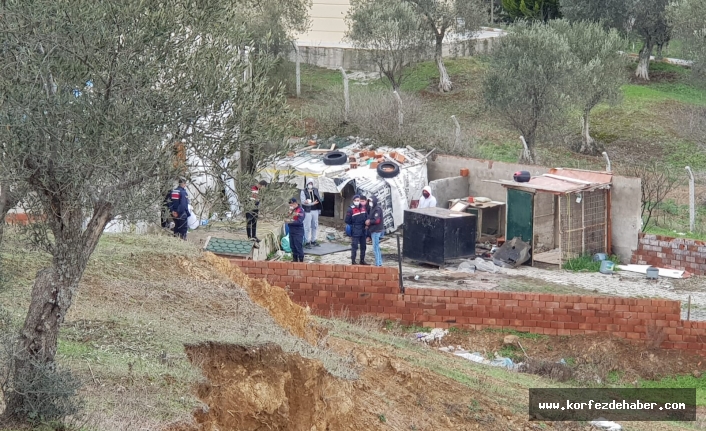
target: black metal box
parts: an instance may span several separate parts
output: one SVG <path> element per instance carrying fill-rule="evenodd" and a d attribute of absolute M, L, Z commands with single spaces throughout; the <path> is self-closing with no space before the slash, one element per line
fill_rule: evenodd
<path fill-rule="evenodd" d="M 405 209 L 404 218 L 403 243 L 403 257 L 417 261 L 442 266 L 448 260 L 475 256 L 476 225 L 476 215 L 449 210 L 444 208 Z"/>

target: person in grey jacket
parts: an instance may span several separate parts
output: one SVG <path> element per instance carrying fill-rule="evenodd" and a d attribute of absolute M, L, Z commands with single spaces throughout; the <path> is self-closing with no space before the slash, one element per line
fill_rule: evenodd
<path fill-rule="evenodd" d="M 305 248 L 310 248 L 313 246 L 319 246 L 317 239 L 319 216 L 322 209 L 322 204 L 323 200 L 320 195 L 318 189 L 313 186 L 313 181 L 309 181 L 305 189 L 300 192 L 300 202 L 305 214 L 304 223 L 304 232 Z"/>
<path fill-rule="evenodd" d="M 380 247 L 380 240 L 384 232 L 384 227 L 383 212 L 382 208 L 379 204 L 377 197 L 374 195 L 370 201 L 372 208 L 369 213 L 366 221 L 366 225 L 371 235 L 375 261 L 375 266 L 379 267 L 382 266 L 382 255 Z"/>

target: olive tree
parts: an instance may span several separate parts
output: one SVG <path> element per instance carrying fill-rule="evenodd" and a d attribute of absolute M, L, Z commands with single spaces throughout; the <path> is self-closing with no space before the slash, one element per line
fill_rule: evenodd
<path fill-rule="evenodd" d="M 41 222 L 31 223 L 31 240 L 51 257 L 49 265 L 37 273 L 26 318 L 19 335 L 14 373 L 16 381 L 29 379 L 39 367 L 54 363 L 60 326 L 70 308 L 89 259 L 109 221 L 117 217 L 134 218 L 162 202 L 161 186 L 174 179 L 173 146 L 174 141 L 188 139 L 192 146 L 211 145 L 219 139 L 195 127 L 201 119 L 226 111 L 230 124 L 248 124 L 249 106 L 230 110 L 229 103 L 251 91 L 246 100 L 270 97 L 273 87 L 262 82 L 271 61 L 264 50 L 248 58 L 243 54 L 252 41 L 235 7 L 229 2 L 202 0 L 197 5 L 183 0 L 122 0 L 118 2 L 87 0 L 6 0 L 0 6 L 0 62 L 3 72 L 0 76 L 0 146 L 0 184 L 27 188 L 22 202 Z M 17 389 L 5 395 L 6 417 L 22 419 L 27 394 Z M 260 131 L 277 122 L 276 118 L 259 118 L 261 128 L 241 128 L 240 139 L 252 143 L 262 143 Z"/>
<path fill-rule="evenodd" d="M 625 73 L 626 59 L 620 52 L 626 42 L 616 29 L 605 30 L 600 24 L 588 21 L 581 21 L 571 23 L 565 20 L 556 20 L 549 23 L 550 28 L 554 29 L 560 35 L 566 38 L 571 52 L 575 58 L 573 71 L 571 75 L 573 92 L 571 96 L 575 105 L 579 108 L 581 113 L 582 134 L 581 144 L 576 147 L 577 151 L 584 154 L 594 155 L 599 154 L 602 148 L 590 135 L 590 111 L 601 103 L 616 103 L 620 101 L 622 94 L 619 88 L 628 81 Z"/>
<path fill-rule="evenodd" d="M 469 37 L 479 30 L 480 26 L 486 22 L 485 8 L 481 0 L 402 0 L 412 5 L 420 16 L 424 25 L 431 33 L 434 43 L 434 56 L 439 72 L 439 84 L 438 88 L 440 92 L 448 92 L 452 90 L 452 83 L 443 62 L 443 42 L 451 32 Z"/>
<path fill-rule="evenodd" d="M 522 19 L 541 20 L 546 22 L 559 16 L 559 0 L 502 0 L 502 7 L 506 14 L 513 20 Z"/>
<path fill-rule="evenodd" d="M 484 95 L 487 106 L 501 117 L 503 121 L 516 130 L 524 137 L 530 154 L 523 157 L 523 161 L 529 163 L 537 163 L 535 148 L 538 134 L 563 119 L 569 102 L 570 85 L 575 61 L 565 37 L 541 22 L 516 24 L 494 49 L 484 83 Z"/>
<path fill-rule="evenodd" d="M 632 33 L 639 36 L 643 44 L 638 56 L 638 65 L 636 71 L 636 76 L 642 79 L 649 80 L 649 61 L 655 46 L 667 43 L 671 36 L 671 27 L 667 18 L 667 10 L 670 0 L 561 0 L 561 12 L 565 18 L 571 21 L 589 20 L 599 22 L 610 28 L 615 28 L 628 34 Z"/>
<path fill-rule="evenodd" d="M 399 0 L 353 0 L 346 18 L 348 25 L 346 38 L 352 42 L 356 48 L 362 49 L 376 65 L 383 76 L 388 79 L 394 90 L 398 90 L 404 77 L 405 67 L 420 59 L 429 45 L 428 31 L 422 25 L 422 20 L 410 4 Z"/>
<path fill-rule="evenodd" d="M 692 77 L 702 86 L 706 85 L 706 3 L 702 1 L 690 0 L 680 0 L 671 3 L 668 13 L 668 18 L 674 29 L 675 36 L 684 42 L 683 47 L 688 56 L 688 58 L 694 62 L 692 68 Z"/>

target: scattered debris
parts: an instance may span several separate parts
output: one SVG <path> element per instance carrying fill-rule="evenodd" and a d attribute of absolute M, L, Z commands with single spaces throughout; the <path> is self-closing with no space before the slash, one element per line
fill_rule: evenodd
<path fill-rule="evenodd" d="M 494 273 L 500 272 L 500 268 L 495 263 L 488 261 L 483 260 L 485 259 L 480 258 L 476 258 L 474 262 L 475 267 L 478 271 Z"/>
<path fill-rule="evenodd" d="M 681 270 L 662 268 L 657 268 L 659 272 L 659 277 L 664 277 L 678 279 L 685 278 L 685 270 Z M 648 274 L 647 273 L 648 268 L 653 268 L 649 265 L 640 265 L 631 264 L 627 265 L 618 265 L 618 268 L 625 271 L 644 274 Z"/>
<path fill-rule="evenodd" d="M 622 430 L 622 426 L 616 423 L 611 421 L 607 421 L 606 419 L 602 417 L 590 422 L 590 425 L 609 431 L 618 431 Z"/>
<path fill-rule="evenodd" d="M 519 238 L 516 237 L 511 240 L 504 243 L 493 255 L 493 262 L 498 266 L 508 268 L 515 268 L 530 260 L 530 245 L 524 242 Z"/>
<path fill-rule="evenodd" d="M 448 330 L 439 328 L 433 328 L 430 333 L 422 332 L 416 333 L 417 340 L 422 342 L 427 343 L 434 341 L 439 341 L 448 334 Z"/>
<path fill-rule="evenodd" d="M 478 352 L 471 353 L 462 349 L 450 346 L 441 348 L 438 350 L 444 351 L 474 362 L 497 367 L 503 367 L 513 371 L 517 371 L 521 364 L 515 364 L 510 358 L 497 356 L 492 360 L 488 359 Z"/>
<path fill-rule="evenodd" d="M 464 260 L 464 261 L 460 263 L 456 271 L 458 272 L 471 273 L 471 274 L 475 273 L 476 269 L 476 267 L 472 261 L 468 260 Z"/>

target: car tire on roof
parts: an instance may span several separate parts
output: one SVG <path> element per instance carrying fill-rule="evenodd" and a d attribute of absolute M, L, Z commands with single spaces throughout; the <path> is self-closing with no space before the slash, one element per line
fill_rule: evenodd
<path fill-rule="evenodd" d="M 400 169 L 398 165 L 392 162 L 383 162 L 377 165 L 377 172 L 380 177 L 385 178 L 393 178 L 400 174 Z"/>
<path fill-rule="evenodd" d="M 347 163 L 348 159 L 347 154 L 341 151 L 332 151 L 325 154 L 323 158 L 324 165 L 342 165 Z"/>

